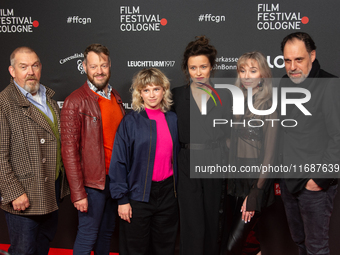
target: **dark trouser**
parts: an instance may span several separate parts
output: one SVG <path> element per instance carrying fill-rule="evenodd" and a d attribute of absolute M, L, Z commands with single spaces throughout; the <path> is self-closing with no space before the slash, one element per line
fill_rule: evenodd
<path fill-rule="evenodd" d="M 224 180 L 220 179 L 192 179 L 179 170 L 178 189 L 178 196 L 180 212 L 180 255 L 212 255 L 219 254 L 220 246 L 220 230 L 219 225 L 223 212 L 221 198 L 223 184 Z"/>
<path fill-rule="evenodd" d="M 132 208 L 132 214 L 131 223 L 120 219 L 120 231 L 119 244 L 120 248 L 119 253 L 121 255 L 144 255 L 148 254 L 157 255 L 174 255 L 176 238 L 178 226 L 178 204 L 177 199 L 174 194 L 174 184 L 173 175 L 165 180 L 160 182 L 152 182 L 150 197 L 148 202 L 142 202 L 130 200 L 130 204 Z"/>
<path fill-rule="evenodd" d="M 223 254 L 233 255 L 246 254 L 256 254 L 260 251 L 260 247 L 259 243 L 255 241 L 252 247 L 246 247 L 247 239 L 252 230 L 254 229 L 260 217 L 259 211 L 255 213 L 250 222 L 245 223 L 242 219 L 242 212 L 240 212 L 242 204 L 243 204 L 244 198 L 240 197 L 229 196 L 231 201 L 230 205 L 231 205 L 233 209 L 232 224 L 231 230 L 230 232 L 226 250 Z M 255 235 L 252 239 L 256 239 Z"/>
<path fill-rule="evenodd" d="M 25 216 L 17 215 L 6 212 L 5 213 L 6 220 L 8 228 L 9 236 L 11 244 L 8 251 L 12 255 L 47 255 L 50 247 L 50 243 L 56 234 L 58 222 L 58 210 L 51 213 L 45 215 L 41 215 Z M 57 203 L 59 206 L 60 194 L 60 189 L 61 177 L 55 182 L 56 196 Z"/>
<path fill-rule="evenodd" d="M 311 254 L 326 255 L 330 254 L 329 247 L 329 227 L 330 219 L 333 208 L 333 203 L 337 190 L 337 185 L 330 186 L 327 190 L 315 191 L 311 191 L 304 189 L 293 195 L 288 191 L 284 180 L 282 180 L 280 184 L 282 198 L 285 208 L 288 223 L 293 241 L 299 246 L 299 254 L 302 255 Z"/>
<path fill-rule="evenodd" d="M 93 249 L 95 255 L 108 255 L 110 251 L 110 245 L 111 237 L 113 233 L 115 225 L 115 219 L 117 212 L 117 202 L 111 198 L 109 187 L 109 177 L 106 176 L 105 190 L 101 190 L 87 187 L 85 189 L 88 196 L 88 209 L 87 213 L 78 211 L 78 220 L 79 220 L 77 236 L 74 246 L 73 254 L 82 255 L 89 255 Z"/>

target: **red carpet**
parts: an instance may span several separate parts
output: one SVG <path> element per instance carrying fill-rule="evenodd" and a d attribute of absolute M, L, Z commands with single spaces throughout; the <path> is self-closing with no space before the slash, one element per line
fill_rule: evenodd
<path fill-rule="evenodd" d="M 72 255 L 72 250 L 70 249 L 65 249 L 51 248 L 49 252 L 49 255 Z M 7 251 L 10 245 L 8 244 L 0 244 L 0 250 L 2 250 Z M 110 253 L 110 255 L 118 255 L 118 253 Z M 90 254 L 93 255 L 93 252 Z"/>

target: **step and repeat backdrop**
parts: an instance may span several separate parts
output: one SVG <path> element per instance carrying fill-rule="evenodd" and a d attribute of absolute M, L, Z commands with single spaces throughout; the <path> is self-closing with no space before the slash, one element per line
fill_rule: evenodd
<path fill-rule="evenodd" d="M 8 70 L 10 53 L 18 46 L 30 46 L 37 52 L 43 65 L 41 83 L 50 87 L 57 92 L 55 97 L 61 108 L 65 98 L 86 81 L 86 75 L 82 67 L 83 51 L 89 44 L 100 43 L 108 47 L 111 53 L 112 66 L 110 84 L 121 94 L 126 110 L 131 109 L 131 98 L 129 90 L 133 75 L 143 68 L 152 67 L 160 68 L 170 79 L 172 88 L 185 84 L 185 78 L 181 71 L 182 55 L 187 44 L 199 35 L 206 35 L 218 51 L 215 77 L 236 78 L 236 64 L 239 56 L 246 52 L 257 50 L 265 55 L 275 78 L 282 77 L 285 73 L 283 57 L 280 48 L 280 42 L 287 34 L 298 31 L 304 31 L 312 36 L 317 46 L 317 56 L 322 68 L 340 77 L 340 17 L 338 13 L 340 6 L 339 1 L 280 0 L 264 1 L 242 0 L 237 1 L 201 0 L 188 0 L 184 1 L 174 0 L 163 1 L 141 0 L 92 0 L 26 1 L 16 1 L 2 0 L 0 4 L 0 75 L 1 79 L 0 90 L 4 89 L 9 83 L 10 77 Z M 262 220 L 262 235 L 263 254 L 298 254 L 290 238 L 280 198 L 277 195 L 277 203 L 268 210 Z M 77 223 L 77 214 L 67 197 L 61 206 L 60 225 L 56 239 L 52 243 L 53 247 L 72 248 L 75 236 Z M 331 237 L 331 246 L 333 254 L 340 254 L 340 246 L 335 237 L 340 234 L 339 226 L 340 206 L 337 200 L 332 218 Z M 0 243 L 9 243 L 3 212 L 0 212 Z M 112 241 L 112 251 L 118 251 L 117 232 Z"/>

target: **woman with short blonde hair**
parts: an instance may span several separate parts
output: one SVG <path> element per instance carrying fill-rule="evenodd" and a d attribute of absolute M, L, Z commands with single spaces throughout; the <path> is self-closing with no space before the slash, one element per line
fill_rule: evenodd
<path fill-rule="evenodd" d="M 177 155 L 179 148 L 177 125 L 177 117 L 174 112 L 168 111 L 172 103 L 169 80 L 161 71 L 155 68 L 141 70 L 134 76 L 131 88 L 133 100 L 132 105 L 133 110 L 126 115 L 121 122 L 116 134 L 109 173 L 111 197 L 118 200 L 118 214 L 120 218 L 120 236 L 119 255 L 142 255 L 146 254 L 163 255 L 174 255 L 178 221 L 178 210 L 176 189 L 177 183 Z"/>
<path fill-rule="evenodd" d="M 161 102 L 160 105 L 162 112 L 167 112 L 170 108 L 172 104 L 171 94 L 170 89 L 170 83 L 167 77 L 158 69 L 154 68 L 144 69 L 135 75 L 133 79 L 133 83 L 131 87 L 132 97 L 132 109 L 139 112 L 144 109 L 145 109 L 144 104 L 143 98 L 141 96 L 141 92 L 146 86 L 151 85 L 157 85 L 162 87 L 165 93 Z"/>

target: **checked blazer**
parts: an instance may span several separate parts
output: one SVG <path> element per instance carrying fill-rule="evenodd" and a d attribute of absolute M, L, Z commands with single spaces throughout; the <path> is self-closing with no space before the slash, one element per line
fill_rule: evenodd
<path fill-rule="evenodd" d="M 55 191 L 56 162 L 57 156 L 57 140 L 51 128 L 45 118 L 33 104 L 29 102 L 12 81 L 0 94 L 0 181 L 1 209 L 13 214 L 26 215 L 40 215 L 50 213 L 58 209 Z M 30 205 L 25 211 L 14 211 L 11 202 L 20 196 L 26 192 Z M 59 131 L 60 133 L 60 111 L 58 105 L 52 98 L 55 92 L 46 86 L 46 97 L 53 109 L 57 117 Z M 65 175 L 65 171 L 63 171 L 61 189 L 61 198 L 68 194 L 68 186 Z"/>

